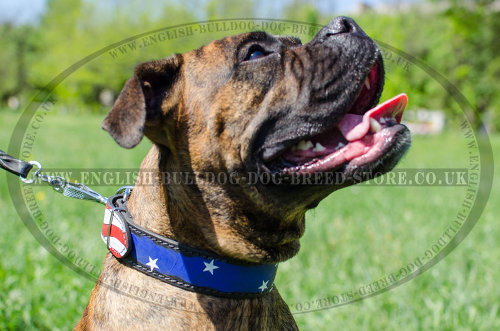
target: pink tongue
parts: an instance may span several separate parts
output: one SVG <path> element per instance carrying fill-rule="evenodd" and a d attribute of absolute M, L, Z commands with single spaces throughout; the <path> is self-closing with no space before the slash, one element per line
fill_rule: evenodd
<path fill-rule="evenodd" d="M 383 117 L 394 117 L 398 123 L 400 123 L 404 110 L 407 104 L 408 99 L 406 94 L 403 93 L 380 104 L 363 115 L 347 114 L 343 117 L 338 125 L 339 130 L 340 130 L 345 138 L 349 141 L 353 141 L 358 140 L 366 136 L 370 128 L 370 117 L 377 120 Z"/>

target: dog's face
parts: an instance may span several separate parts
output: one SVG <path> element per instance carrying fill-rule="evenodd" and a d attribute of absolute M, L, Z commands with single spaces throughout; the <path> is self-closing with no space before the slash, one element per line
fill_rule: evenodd
<path fill-rule="evenodd" d="M 121 146 L 130 148 L 136 145 L 144 134 L 167 151 L 169 170 L 232 174 L 239 182 L 212 183 L 231 198 L 231 206 L 266 222 L 270 219 L 281 220 L 278 227 L 253 221 L 243 230 L 253 234 L 263 228 L 292 233 L 291 238 L 282 241 L 296 240 L 303 233 L 303 217 L 305 210 L 315 206 L 332 191 L 356 182 L 360 173 L 383 173 L 393 168 L 410 144 L 409 130 L 398 122 L 406 102 L 403 96 L 369 112 L 377 103 L 383 87 L 384 75 L 382 59 L 378 47 L 350 18 L 336 18 L 304 46 L 297 38 L 273 36 L 263 32 L 253 32 L 222 39 L 188 53 L 138 65 L 134 75 L 127 83 L 103 125 Z M 305 178 L 332 179 L 332 175 L 344 181 L 326 185 L 295 185 L 289 178 L 300 181 Z M 273 183 L 246 180 L 249 173 L 274 175 Z"/>

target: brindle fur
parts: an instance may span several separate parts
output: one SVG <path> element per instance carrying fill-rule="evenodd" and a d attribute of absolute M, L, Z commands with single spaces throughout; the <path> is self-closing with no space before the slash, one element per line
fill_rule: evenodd
<path fill-rule="evenodd" d="M 351 19 L 336 18 L 308 44 L 302 46 L 298 39 L 289 37 L 275 37 L 262 32 L 254 32 L 226 38 L 185 54 L 138 65 L 134 75 L 126 84 L 103 126 L 122 147 L 132 148 L 146 135 L 154 144 L 142 163 L 138 181 L 152 174 L 158 179 L 151 185 L 136 185 L 128 203 L 134 222 L 151 231 L 197 248 L 209 250 L 221 255 L 244 261 L 264 263 L 276 263 L 294 256 L 299 248 L 299 239 L 304 231 L 304 216 L 306 211 L 339 187 L 271 187 L 259 183 L 238 185 L 206 181 L 199 173 L 234 173 L 239 175 L 252 171 L 259 171 L 262 164 L 262 153 L 292 136 L 316 133 L 337 120 L 356 96 L 368 68 L 380 57 L 378 48 Z M 275 287 L 270 294 L 254 299 L 227 299 L 194 293 L 172 286 L 127 267 L 108 254 L 102 272 L 76 330 L 249 330 L 297 330 L 291 313 Z M 162 185 L 162 174 L 191 173 L 195 183 Z M 249 48 L 257 43 L 273 53 L 265 58 L 254 61 L 243 61 Z M 383 87 L 379 84 L 373 103 L 377 102 Z"/>

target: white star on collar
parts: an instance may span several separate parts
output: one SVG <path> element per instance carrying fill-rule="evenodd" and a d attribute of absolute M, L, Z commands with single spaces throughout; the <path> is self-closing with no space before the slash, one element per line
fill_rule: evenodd
<path fill-rule="evenodd" d="M 260 287 L 257 288 L 262 291 L 261 292 L 261 293 L 268 289 L 268 282 L 270 281 L 264 281 L 263 279 L 262 284 Z"/>
<path fill-rule="evenodd" d="M 152 258 L 148 256 L 149 260 L 149 261 L 146 265 L 150 267 L 151 268 L 150 271 L 151 273 L 156 267 L 159 271 L 160 270 L 156 263 L 158 260 L 158 258 L 153 260 Z"/>
<path fill-rule="evenodd" d="M 210 272 L 213 276 L 213 272 L 214 270 L 219 268 L 219 267 L 214 265 L 214 259 L 212 259 L 210 263 L 203 262 L 205 266 L 203 272 Z"/>

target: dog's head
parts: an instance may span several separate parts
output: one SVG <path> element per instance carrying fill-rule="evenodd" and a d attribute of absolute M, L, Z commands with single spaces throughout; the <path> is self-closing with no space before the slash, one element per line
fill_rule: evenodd
<path fill-rule="evenodd" d="M 339 17 L 320 30 L 310 42 L 304 45 L 296 38 L 275 36 L 260 31 L 225 38 L 185 54 L 141 64 L 136 67 L 135 74 L 126 84 L 103 126 L 122 147 L 132 148 L 145 135 L 164 150 L 171 170 L 232 175 L 233 180 L 213 184 L 219 194 L 230 197 L 232 210 L 238 209 L 250 219 L 237 230 L 246 232 L 264 245 L 294 247 L 304 228 L 303 221 L 305 211 L 317 205 L 322 199 L 335 190 L 388 171 L 398 162 L 410 144 L 409 130 L 399 123 L 407 99 L 404 94 L 376 107 L 384 82 L 384 70 L 380 50 L 352 19 Z"/>

